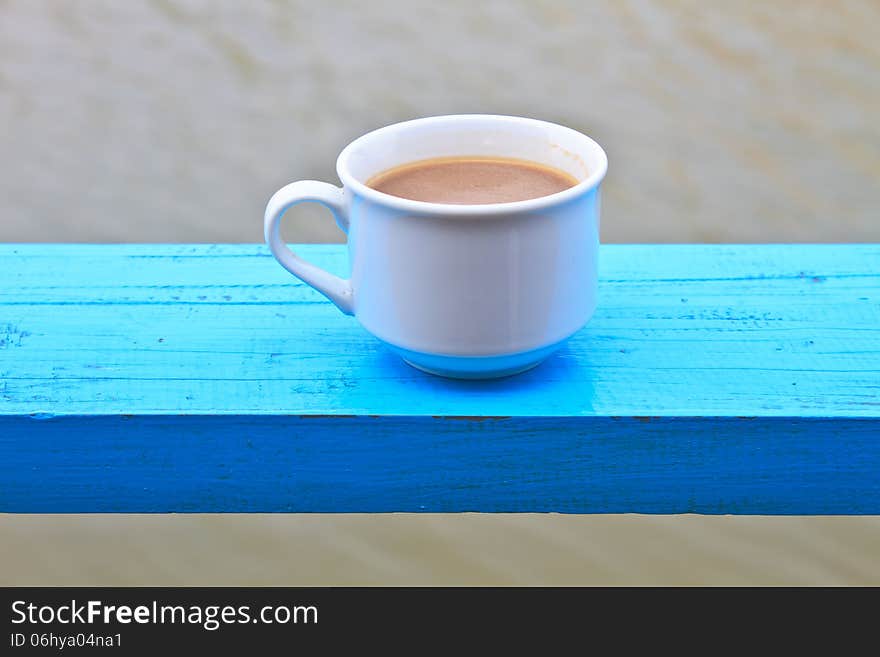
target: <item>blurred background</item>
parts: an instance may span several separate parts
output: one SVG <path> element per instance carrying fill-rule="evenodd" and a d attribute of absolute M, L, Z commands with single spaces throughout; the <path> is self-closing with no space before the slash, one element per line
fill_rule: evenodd
<path fill-rule="evenodd" d="M 525 115 L 570 125 L 595 137 L 609 153 L 610 170 L 602 191 L 604 242 L 880 242 L 880 3 L 870 0 L 775 2 L 480 0 L 212 0 L 0 0 L 0 242 L 261 242 L 264 203 L 277 188 L 294 179 L 311 178 L 336 182 L 335 157 L 350 139 L 382 125 L 425 115 L 472 112 Z M 504 515 L 392 516 L 0 516 L 0 584 L 880 584 L 880 518 L 806 518 Z M 342 241 L 331 219 L 304 206 L 285 219 L 288 241 Z"/>
<path fill-rule="evenodd" d="M 425 115 L 474 112 L 516 114 L 560 122 L 590 134 L 608 150 L 611 166 L 604 190 L 603 240 L 613 242 L 880 241 L 880 6 L 875 0 L 693 2 L 518 0 L 333 0 L 151 0 L 3 0 L 0 4 L 0 178 L 1 241 L 156 242 L 259 242 L 263 207 L 273 191 L 291 180 L 313 178 L 336 182 L 335 157 L 356 136 L 383 125 Z M 305 206 L 288 217 L 286 235 L 291 241 L 339 241 L 342 237 L 330 219 Z"/>

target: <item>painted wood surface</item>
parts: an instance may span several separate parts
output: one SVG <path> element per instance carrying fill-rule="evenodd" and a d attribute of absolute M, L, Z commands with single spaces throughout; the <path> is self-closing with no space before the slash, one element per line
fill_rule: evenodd
<path fill-rule="evenodd" d="M 599 306 L 595 318 L 561 353 L 528 374 L 493 382 L 459 382 L 435 378 L 408 367 L 323 299 L 282 271 L 263 247 L 251 245 L 0 245 L 0 511 L 491 511 L 773 513 L 880 513 L 880 245 L 603 246 Z M 343 275 L 346 267 L 343 246 L 299 246 L 304 255 Z"/>

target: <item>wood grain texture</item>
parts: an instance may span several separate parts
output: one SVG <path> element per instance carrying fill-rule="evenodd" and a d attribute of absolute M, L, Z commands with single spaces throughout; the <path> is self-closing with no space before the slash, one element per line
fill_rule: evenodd
<path fill-rule="evenodd" d="M 318 295 L 286 274 L 261 246 L 146 245 L 90 246 L 0 245 L 0 511 L 550 511 L 573 512 L 880 514 L 880 245 L 603 246 L 599 304 L 595 318 L 562 352 L 528 374 L 490 383 L 441 380 L 411 369 Z M 302 254 L 334 271 L 346 273 L 343 247 L 302 246 Z"/>
<path fill-rule="evenodd" d="M 658 418 L 648 421 L 631 418 L 510 418 L 479 421 L 405 417 L 311 417 L 278 415 L 246 417 L 177 416 L 32 418 L 9 418 L 3 423 L 0 510 L 31 513 L 94 512 L 472 512 L 842 514 L 880 514 L 880 453 L 876 420 L 761 418 Z"/>

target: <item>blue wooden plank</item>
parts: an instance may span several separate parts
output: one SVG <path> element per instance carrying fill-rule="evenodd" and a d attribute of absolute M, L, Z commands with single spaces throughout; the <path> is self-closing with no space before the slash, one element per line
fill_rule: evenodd
<path fill-rule="evenodd" d="M 463 512 L 664 513 L 837 514 L 880 514 L 880 451 L 875 420 L 764 418 L 512 418 L 480 419 L 260 416 L 243 418 L 207 416 L 107 418 L 6 419 L 0 443 L 0 510 L 16 512 Z"/>
<path fill-rule="evenodd" d="M 772 513 L 880 513 L 877 467 L 880 453 L 880 245 L 603 246 L 599 308 L 594 319 L 561 353 L 528 374 L 494 382 L 462 382 L 434 378 L 407 367 L 346 317 L 279 268 L 263 247 L 248 245 L 0 245 L 0 511 L 338 511 L 467 510 L 500 511 Z M 346 264 L 342 246 L 299 246 L 310 259 L 344 275 Z"/>
<path fill-rule="evenodd" d="M 602 250 L 600 305 L 593 320 L 560 354 L 528 374 L 494 382 L 454 382 L 425 375 L 406 366 L 358 326 L 280 268 L 262 246 L 47 245 L 0 246 L 0 414 L 259 413 L 391 415 L 631 416 L 635 415 L 700 416 L 750 415 L 880 417 L 880 245 L 828 246 L 605 246 Z M 303 254 L 320 264 L 344 274 L 345 256 L 341 246 L 302 246 Z"/>

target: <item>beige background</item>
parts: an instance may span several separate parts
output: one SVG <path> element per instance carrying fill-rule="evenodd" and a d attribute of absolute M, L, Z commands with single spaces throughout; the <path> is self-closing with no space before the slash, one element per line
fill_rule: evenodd
<path fill-rule="evenodd" d="M 262 208 L 270 193 L 298 177 L 335 180 L 334 157 L 349 140 L 369 129 L 416 116 L 460 112 L 512 113 L 558 121 L 588 132 L 607 148 L 611 163 L 603 201 L 603 240 L 627 242 L 880 241 L 880 5 L 876 2 L 696 2 L 500 0 L 281 2 L 0 0 L 0 241 L 163 242 L 260 241 Z M 0 584 L 258 584 L 607 583 L 880 584 L 880 518 L 804 518 L 608 516 L 4 516 L 0 516 Z M 330 219 L 304 207 L 289 218 L 286 234 L 291 241 L 341 240 Z"/>
<path fill-rule="evenodd" d="M 335 181 L 334 159 L 344 144 L 367 130 L 415 116 L 461 112 L 511 113 L 557 121 L 585 131 L 606 147 L 611 164 L 604 192 L 603 239 L 628 242 L 759 241 L 880 241 L 880 74 L 880 4 L 870 1 L 604 2 L 537 0 L 475 0 L 195 1 L 6 0 L 0 3 L 0 194 L 3 201 L 0 241 L 261 241 L 261 211 L 274 189 L 300 177 Z M 288 221 L 291 240 L 322 241 L 341 237 L 328 217 L 299 208 Z"/>
<path fill-rule="evenodd" d="M 699 585 L 880 585 L 880 518 L 820 517 L 746 517 L 610 515 L 606 516 L 464 514 L 456 515 L 278 515 L 66 516 L 0 516 L 0 584 L 89 585 Z"/>

